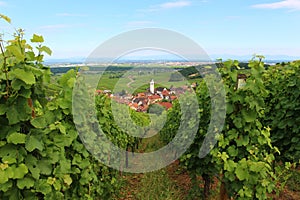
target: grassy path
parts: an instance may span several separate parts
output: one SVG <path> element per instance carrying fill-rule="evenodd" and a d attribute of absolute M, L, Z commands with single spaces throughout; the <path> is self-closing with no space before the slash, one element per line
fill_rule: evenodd
<path fill-rule="evenodd" d="M 127 83 L 127 87 L 129 88 L 132 88 L 131 84 L 135 82 L 132 76 L 128 76 L 128 79 L 131 81 Z"/>
<path fill-rule="evenodd" d="M 121 197 L 117 200 L 175 200 L 184 199 L 185 194 L 188 189 L 188 185 L 189 179 L 187 174 L 181 174 L 181 176 L 175 175 L 173 173 L 177 173 L 178 167 L 178 163 L 174 163 L 166 168 L 161 169 L 157 171 L 140 174 L 127 174 L 123 176 L 125 183 L 121 190 Z M 159 140 L 159 136 L 155 136 L 150 138 L 143 140 L 138 151 L 141 152 L 148 152 L 156 150 L 162 146 Z M 177 176 L 176 180 L 171 178 Z M 179 176 L 181 180 L 176 181 Z M 183 185 L 183 183 L 187 183 Z"/>

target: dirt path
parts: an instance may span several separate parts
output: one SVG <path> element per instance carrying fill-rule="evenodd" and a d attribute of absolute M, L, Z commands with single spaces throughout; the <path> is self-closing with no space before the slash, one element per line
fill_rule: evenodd
<path fill-rule="evenodd" d="M 186 191 L 190 191 L 188 190 L 190 184 L 188 176 L 186 172 L 182 172 L 178 174 L 179 163 L 178 161 L 162 169 L 152 172 L 145 173 L 141 174 L 124 174 L 122 178 L 125 182 L 124 186 L 121 189 L 121 196 L 116 200 L 164 200 L 166 199 L 170 200 L 185 199 L 184 196 L 186 196 Z M 150 139 L 144 139 L 141 144 L 139 149 L 136 151 L 141 152 L 148 152 L 153 151 L 157 149 L 162 145 L 159 140 L 159 137 L 153 137 Z"/>
<path fill-rule="evenodd" d="M 135 82 L 132 76 L 128 76 L 128 79 L 131 81 L 127 83 L 127 87 L 132 88 L 131 84 Z"/>

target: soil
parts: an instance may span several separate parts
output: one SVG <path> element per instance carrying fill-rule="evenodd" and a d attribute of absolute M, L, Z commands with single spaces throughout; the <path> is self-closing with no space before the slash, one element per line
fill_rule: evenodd
<path fill-rule="evenodd" d="M 130 174 L 128 175 L 126 175 L 122 176 L 123 180 L 126 182 L 126 186 L 122 187 L 121 190 L 120 198 L 117 199 L 119 200 L 132 200 L 136 199 L 134 198 L 138 192 L 140 182 L 143 175 L 143 174 L 132 175 Z"/>
<path fill-rule="evenodd" d="M 172 180 L 182 195 L 182 199 L 186 199 L 187 196 L 192 185 L 188 172 L 179 165 L 179 161 L 178 160 L 165 168 L 169 176 L 170 180 Z M 123 197 L 117 200 L 134 200 L 139 188 L 141 178 L 142 178 L 143 174 L 138 174 L 134 175 L 130 174 L 131 175 L 124 175 L 123 178 L 126 182 L 126 187 L 122 188 L 121 194 Z M 276 194 L 271 194 L 270 197 L 275 200 L 300 200 L 300 191 L 294 191 L 290 190 L 286 187 L 277 197 Z M 211 200 L 215 199 L 219 199 L 219 193 L 218 195 L 220 185 L 218 179 L 214 178 L 212 186 L 211 185 L 212 193 Z M 198 177 L 200 182 L 199 187 L 203 189 L 202 178 Z"/>
<path fill-rule="evenodd" d="M 180 196 L 182 200 L 186 199 L 192 186 L 191 180 L 187 170 L 180 166 L 179 161 L 177 160 L 165 168 L 165 169 L 170 179 L 176 187 L 180 192 Z M 121 190 L 121 196 L 116 200 L 136 200 L 135 196 L 137 196 L 140 187 L 141 179 L 143 178 L 143 174 L 124 174 L 122 177 L 125 183 Z M 269 197 L 275 200 L 300 200 L 300 191 L 292 191 L 286 186 L 284 190 L 278 195 L 274 194 L 269 195 Z M 220 199 L 220 184 L 219 180 L 215 177 L 212 182 L 211 189 L 211 193 L 210 200 L 216 200 Z M 143 143 L 139 150 L 140 153 L 144 152 L 147 147 L 148 143 Z M 199 183 L 199 188 L 204 188 L 202 177 L 198 177 Z M 300 167 L 295 170 L 300 172 Z"/>
<path fill-rule="evenodd" d="M 285 188 L 280 194 L 278 197 L 275 195 L 270 195 L 272 196 L 274 200 L 299 200 L 300 198 L 300 192 L 294 191 L 288 190 L 290 189 Z"/>
<path fill-rule="evenodd" d="M 191 180 L 187 171 L 183 169 L 179 166 L 179 161 L 177 160 L 166 168 L 167 172 L 170 178 L 180 190 L 183 198 L 182 199 L 184 199 L 184 197 L 188 195 L 190 189 L 192 184 L 191 185 Z"/>

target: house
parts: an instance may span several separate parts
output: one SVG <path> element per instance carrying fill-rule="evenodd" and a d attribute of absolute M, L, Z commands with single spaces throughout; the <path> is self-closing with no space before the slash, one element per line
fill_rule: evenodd
<path fill-rule="evenodd" d="M 159 87 L 155 89 L 155 93 L 159 94 L 163 93 L 161 92 L 166 88 L 160 87 Z"/>
<path fill-rule="evenodd" d="M 167 110 L 171 108 L 172 107 L 172 103 L 168 102 L 159 102 L 158 104 L 162 106 Z"/>
<path fill-rule="evenodd" d="M 148 98 L 144 97 L 136 97 L 138 98 L 134 98 L 132 101 L 132 103 L 137 103 L 139 105 L 148 105 Z"/>
<path fill-rule="evenodd" d="M 177 96 L 173 95 L 171 97 L 170 95 L 170 100 L 173 101 L 177 99 Z"/>
<path fill-rule="evenodd" d="M 193 82 L 191 85 L 191 88 L 196 89 L 196 88 L 198 85 L 198 83 L 197 82 Z"/>
<path fill-rule="evenodd" d="M 156 94 L 154 95 L 152 95 L 148 96 L 148 101 L 149 99 L 148 104 L 152 104 L 162 100 L 161 96 Z"/>
<path fill-rule="evenodd" d="M 95 95 L 99 95 L 103 93 L 103 91 L 101 90 L 96 90 L 95 93 Z"/>
<path fill-rule="evenodd" d="M 128 106 L 132 109 L 136 111 L 138 110 L 139 106 L 137 103 L 129 103 Z"/>
<path fill-rule="evenodd" d="M 169 100 L 170 98 L 170 91 L 165 88 L 164 88 L 160 95 L 161 95 L 162 98 L 166 100 Z"/>
<path fill-rule="evenodd" d="M 136 110 L 139 112 L 147 112 L 147 111 L 149 107 L 148 105 L 143 105 L 139 106 L 140 107 Z"/>
<path fill-rule="evenodd" d="M 106 94 L 112 93 L 111 90 L 104 90 L 103 93 Z"/>

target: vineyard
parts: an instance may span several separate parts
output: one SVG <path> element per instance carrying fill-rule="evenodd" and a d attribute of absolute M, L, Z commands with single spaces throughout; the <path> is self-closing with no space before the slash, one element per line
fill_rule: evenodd
<path fill-rule="evenodd" d="M 163 112 L 166 116 L 165 124 L 161 124 L 164 120 L 155 114 L 140 113 L 130 110 L 128 116 L 121 113 L 126 108 L 122 105 L 112 107 L 113 102 L 105 95 L 97 95 L 92 103 L 79 96 L 94 96 L 95 90 L 88 91 L 78 81 L 82 72 L 72 69 L 60 76 L 53 78 L 49 68 L 43 64 L 45 54 L 51 55 L 51 50 L 43 45 L 44 37 L 35 34 L 29 42 L 24 39 L 24 33 L 21 29 L 16 31 L 13 38 L 9 40 L 0 39 L 0 178 L 0 199 L 18 200 L 25 199 L 121 199 L 124 182 L 122 168 L 128 166 L 128 160 L 124 160 L 125 166 L 120 166 L 120 170 L 111 168 L 102 163 L 110 162 L 117 156 L 112 153 L 110 147 L 97 145 L 102 138 L 96 134 L 96 127 L 101 126 L 103 132 L 112 143 L 122 149 L 134 153 L 139 151 L 148 139 L 143 139 L 129 135 L 125 132 L 133 132 L 144 136 L 152 130 L 159 131 L 155 143 L 159 141 L 162 147 L 175 139 L 183 119 L 188 119 L 186 127 L 197 127 L 195 139 L 182 156 L 177 160 L 178 166 L 190 177 L 191 183 L 186 199 L 211 199 L 214 192 L 218 191 L 217 199 L 261 199 L 278 198 L 290 182 L 292 176 L 299 177 L 300 147 L 300 61 L 281 63 L 266 67 L 262 56 L 257 56 L 250 60 L 247 66 L 241 65 L 235 60 L 220 61 L 217 65 L 217 69 L 221 76 L 226 96 L 226 111 L 221 108 L 220 113 L 225 112 L 226 116 L 223 129 L 216 136 L 217 143 L 210 147 L 210 152 L 202 158 L 199 157 L 199 152 L 207 135 L 214 103 L 221 100 L 212 96 L 207 85 L 217 79 L 213 75 L 198 80 L 198 85 L 195 91 L 198 109 L 192 107 L 188 94 L 180 101 L 175 102 L 172 108 Z M 83 114 L 90 112 L 85 108 L 91 104 L 95 104 L 97 119 L 87 118 L 83 115 L 75 118 L 75 112 L 83 110 Z M 129 117 L 134 121 L 136 126 L 116 122 L 115 118 L 125 119 Z M 194 111 L 200 120 L 193 120 L 193 113 L 182 113 L 185 106 Z M 300 180 L 293 180 L 294 191 L 300 191 Z M 87 137 L 80 137 L 77 131 L 86 131 L 91 134 Z M 175 141 L 174 145 L 179 149 L 185 148 Z M 10 19 L 0 14 L 0 17 L 9 23 Z M 215 88 L 213 92 L 217 95 L 223 91 Z M 97 158 L 91 153 L 91 149 L 101 156 Z M 242 74 L 244 84 L 238 84 Z M 80 100 L 76 104 L 71 100 L 75 98 Z M 151 128 L 145 128 L 153 119 Z M 184 131 L 181 136 L 188 138 Z"/>

